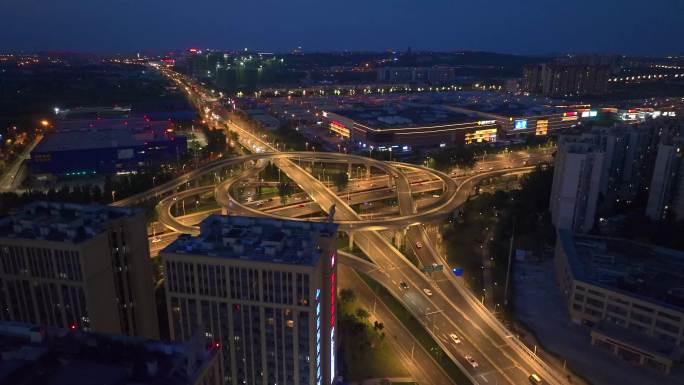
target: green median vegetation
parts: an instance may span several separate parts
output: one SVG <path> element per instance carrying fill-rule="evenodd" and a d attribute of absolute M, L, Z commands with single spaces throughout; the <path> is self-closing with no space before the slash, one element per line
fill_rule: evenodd
<path fill-rule="evenodd" d="M 446 354 L 425 329 L 425 326 L 420 323 L 395 297 L 380 284 L 368 276 L 362 273 L 357 273 L 376 294 L 380 299 L 402 323 L 419 342 L 425 350 L 429 352 L 442 369 L 458 384 L 473 384 L 461 370 Z"/>
<path fill-rule="evenodd" d="M 360 305 L 355 292 L 350 289 L 342 289 L 339 294 L 338 303 L 338 336 L 340 344 L 342 370 L 346 380 L 355 381 L 374 378 L 391 377 L 406 377 L 408 373 L 389 345 L 384 332 L 384 325 L 380 322 L 370 322 L 370 313 Z"/>

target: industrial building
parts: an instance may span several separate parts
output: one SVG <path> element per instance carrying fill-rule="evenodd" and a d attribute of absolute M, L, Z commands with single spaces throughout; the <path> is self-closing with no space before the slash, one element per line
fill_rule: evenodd
<path fill-rule="evenodd" d="M 555 255 L 556 276 L 567 304 L 572 321 L 590 327 L 592 345 L 606 349 L 628 361 L 669 373 L 673 365 L 682 359 L 684 341 L 684 253 L 669 249 L 661 248 L 621 239 L 576 235 L 567 230 L 561 230 L 558 234 Z"/>
<path fill-rule="evenodd" d="M 147 168 L 166 163 L 177 162 L 187 151 L 187 141 L 185 137 L 174 134 L 172 124 L 168 121 L 152 121 L 142 118 L 110 118 L 112 119 L 62 120 L 58 121 L 55 128 L 46 132 L 42 140 L 31 152 L 30 169 L 36 175 L 46 174 L 59 177 L 104 174 L 121 174 L 136 173 Z"/>
<path fill-rule="evenodd" d="M 62 385 L 88 384 L 111 385 L 218 385 L 222 385 L 219 361 L 220 353 L 214 346 L 205 346 L 203 340 L 197 338 L 186 343 L 170 343 L 126 336 L 85 332 L 79 329 L 64 329 L 12 322 L 0 322 L 0 384 L 39 384 Z"/>
<path fill-rule="evenodd" d="M 358 104 L 349 109 L 323 112 L 323 116 L 327 121 L 331 131 L 349 140 L 352 146 L 361 149 L 384 151 L 392 151 L 396 153 L 409 152 L 416 148 L 435 149 L 479 142 L 496 142 L 498 127 L 495 121 L 479 119 L 474 113 L 462 113 L 451 111 L 440 106 L 398 102 L 390 106 L 384 105 Z"/>
<path fill-rule="evenodd" d="M 149 254 L 145 214 L 139 209 L 47 202 L 33 202 L 0 219 L 0 321 L 15 321 L 64 328 L 74 328 L 89 331 L 155 338 L 159 337 L 152 270 Z"/>
<path fill-rule="evenodd" d="M 165 287 L 170 331 L 175 340 L 186 340 L 199 331 L 208 341 L 220 346 L 223 356 L 222 367 L 226 384 L 307 384 L 311 385 L 332 384 L 335 376 L 336 323 L 335 312 L 336 278 L 336 254 L 335 241 L 337 226 L 331 223 L 319 223 L 246 217 L 210 215 L 201 223 L 199 236 L 182 235 L 160 253 L 166 273 Z"/>

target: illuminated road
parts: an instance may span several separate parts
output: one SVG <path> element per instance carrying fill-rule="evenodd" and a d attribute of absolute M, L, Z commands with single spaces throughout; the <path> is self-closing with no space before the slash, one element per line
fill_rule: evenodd
<path fill-rule="evenodd" d="M 38 135 L 31 144 L 29 144 L 13 162 L 0 179 L 0 192 L 7 191 L 16 191 L 17 185 L 23 177 L 19 174 L 25 161 L 30 158 L 30 153 L 41 140 L 43 135 Z"/>
<path fill-rule="evenodd" d="M 514 161 L 507 157 L 491 167 L 492 169 L 467 178 L 459 185 L 447 175 L 433 170 L 423 169 L 439 178 L 444 185 L 444 192 L 439 203 L 434 208 L 417 213 L 409 181 L 397 167 L 421 169 L 417 166 L 384 163 L 377 165 L 367 158 L 328 153 L 281 153 L 255 135 L 231 124 L 231 130 L 238 131 L 242 144 L 257 151 L 271 151 L 271 154 L 258 154 L 236 159 L 235 163 L 269 158 L 325 211 L 336 205 L 335 219 L 363 252 L 371 258 L 377 267 L 370 275 L 381 283 L 400 300 L 415 317 L 422 320 L 427 329 L 452 359 L 477 383 L 526 384 L 530 373 L 539 373 L 550 384 L 566 383 L 564 379 L 556 370 L 547 367 L 522 347 L 498 321 L 480 305 L 455 277 L 448 273 L 450 269 L 430 278 L 418 270 L 385 238 L 376 229 L 395 229 L 401 234 L 406 227 L 405 239 L 412 245 L 420 239 L 424 245 L 430 245 L 421 225 L 448 215 L 463 203 L 474 184 L 483 178 L 530 169 L 532 167 L 509 169 Z M 387 171 L 396 185 L 400 213 L 398 217 L 373 220 L 363 219 L 347 204 L 346 199 L 339 197 L 320 181 L 290 159 L 297 157 L 314 157 L 336 160 L 346 159 L 355 164 L 371 165 Z M 215 191 L 217 202 L 229 210 L 245 211 L 253 215 L 270 215 L 243 205 L 228 194 L 230 187 L 239 177 L 220 182 Z M 208 172 L 219 171 L 228 164 L 224 161 L 204 166 L 170 183 L 171 190 L 160 189 L 154 194 L 172 190 Z M 428 246 L 418 253 L 424 264 L 445 262 Z M 480 363 L 477 368 L 471 367 L 462 357 L 469 353 Z M 464 342 L 457 346 L 444 337 L 455 332 Z M 399 282 L 407 282 L 409 290 L 401 290 Z M 424 291 L 427 287 L 433 292 L 428 296 Z"/>

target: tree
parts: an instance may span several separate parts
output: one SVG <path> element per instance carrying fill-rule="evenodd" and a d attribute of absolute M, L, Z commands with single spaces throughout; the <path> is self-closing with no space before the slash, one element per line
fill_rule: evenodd
<path fill-rule="evenodd" d="M 345 288 L 340 291 L 340 300 L 342 304 L 348 304 L 354 302 L 356 299 L 356 293 L 351 289 Z"/>
<path fill-rule="evenodd" d="M 288 182 L 280 182 L 278 185 L 278 193 L 283 203 L 285 203 L 286 202 L 288 197 L 291 193 L 292 187 L 291 189 L 291 184 Z"/>
<path fill-rule="evenodd" d="M 367 320 L 370 316 L 370 313 L 364 309 L 362 308 L 358 308 L 356 312 L 356 316 L 361 320 L 363 321 Z"/>
<path fill-rule="evenodd" d="M 346 172 L 341 172 L 333 175 L 332 180 L 335 186 L 336 186 L 338 190 L 344 190 L 348 185 L 349 180 L 348 176 Z"/>

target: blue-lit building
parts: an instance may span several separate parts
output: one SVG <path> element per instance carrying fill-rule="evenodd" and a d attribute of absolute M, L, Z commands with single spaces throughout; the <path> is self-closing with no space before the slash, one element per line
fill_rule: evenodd
<path fill-rule="evenodd" d="M 336 320 L 335 316 L 336 268 L 336 224 L 247 217 L 211 215 L 201 223 L 199 236 L 182 235 L 160 253 L 166 274 L 165 286 L 170 333 L 175 340 L 186 340 L 199 331 L 210 342 L 222 347 L 222 368 L 225 384 L 331 385 L 335 378 Z"/>
<path fill-rule="evenodd" d="M 34 174 L 48 174 L 60 177 L 102 174 L 121 174 L 136 173 L 147 168 L 166 163 L 174 163 L 181 159 L 187 151 L 187 141 L 185 137 L 174 135 L 172 123 L 165 121 L 152 121 L 141 118 L 121 118 L 117 119 L 73 120 L 59 121 L 54 130 L 46 132 L 42 140 L 31 153 L 30 167 Z"/>

